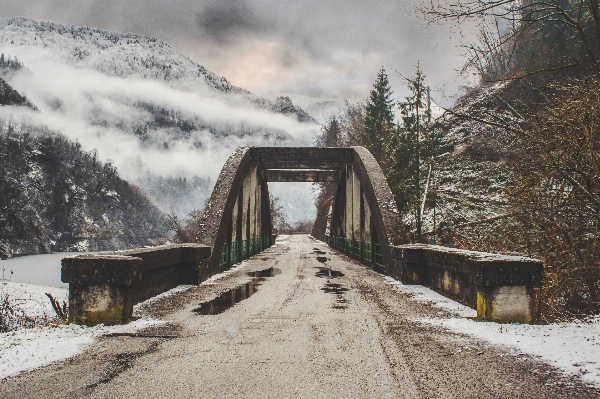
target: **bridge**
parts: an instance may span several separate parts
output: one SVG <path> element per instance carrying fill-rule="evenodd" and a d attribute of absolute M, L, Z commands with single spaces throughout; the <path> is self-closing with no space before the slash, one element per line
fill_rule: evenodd
<path fill-rule="evenodd" d="M 326 182 L 330 198 L 317 212 L 313 236 L 326 242 L 339 253 L 378 272 L 395 278 L 406 284 L 422 284 L 477 310 L 478 318 L 487 321 L 532 323 L 540 317 L 536 289 L 542 282 L 543 264 L 535 259 L 461 250 L 421 244 L 408 244 L 394 199 L 381 168 L 371 154 L 363 147 L 336 148 L 240 147 L 232 154 L 224 165 L 202 217 L 196 243 L 67 258 L 63 260 L 62 280 L 69 283 L 69 321 L 88 325 L 126 323 L 132 318 L 133 305 L 182 284 L 198 284 L 271 247 L 274 242 L 268 187 L 268 182 Z"/>
<path fill-rule="evenodd" d="M 392 263 L 392 247 L 401 243 L 404 237 L 395 201 L 381 168 L 369 152 L 363 147 L 337 148 L 311 148 L 242 147 L 235 151 L 226 162 L 206 207 L 197 241 L 211 247 L 214 254 L 208 263 L 206 272 L 211 275 L 252 256 L 270 245 L 272 241 L 272 225 L 269 207 L 268 182 L 330 182 L 333 186 L 334 199 L 319 210 L 316 219 L 317 230 L 312 233 L 315 237 L 324 240 L 326 235 L 326 226 L 329 225 L 328 240 L 337 248 L 351 254 L 362 262 L 384 272 L 387 265 Z"/>
<path fill-rule="evenodd" d="M 104 335 L 83 354 L 2 382 L 0 396 L 15 398 L 40 397 L 140 398 L 179 397 L 325 397 L 392 397 L 415 398 L 436 397 L 595 398 L 598 392 L 574 376 L 565 377 L 537 359 L 516 355 L 510 349 L 492 346 L 483 341 L 441 328 L 434 321 L 454 316 L 446 310 L 418 302 L 392 285 L 386 275 L 408 284 L 423 284 L 476 310 L 479 321 L 534 322 L 536 318 L 535 295 L 543 275 L 543 263 L 534 259 L 460 250 L 431 245 L 406 243 L 391 192 L 377 163 L 364 148 L 238 148 L 226 162 L 207 205 L 196 243 L 182 244 L 63 258 L 62 280 L 69 283 L 69 321 L 88 325 L 127 323 L 135 317 L 158 319 L 161 323 Z M 319 211 L 312 236 L 296 235 L 274 238 L 269 207 L 268 183 L 292 181 L 326 182 L 331 198 Z M 180 284 L 188 285 L 157 297 Z"/>

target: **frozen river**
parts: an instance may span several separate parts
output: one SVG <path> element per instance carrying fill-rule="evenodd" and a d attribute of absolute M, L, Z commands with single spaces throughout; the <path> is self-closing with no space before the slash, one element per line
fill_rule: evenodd
<path fill-rule="evenodd" d="M 69 285 L 61 282 L 61 260 L 68 256 L 74 256 L 84 254 L 83 252 L 61 252 L 57 253 L 25 256 L 12 258 L 4 260 L 0 260 L 0 280 L 20 283 L 24 283 L 64 288 Z"/>

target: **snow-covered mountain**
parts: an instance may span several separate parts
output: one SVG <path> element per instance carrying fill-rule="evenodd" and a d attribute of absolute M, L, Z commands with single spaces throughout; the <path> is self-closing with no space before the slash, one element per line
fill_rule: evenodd
<path fill-rule="evenodd" d="M 225 160 L 236 147 L 244 145 L 270 146 L 293 145 L 312 145 L 319 127 L 313 118 L 286 97 L 271 100 L 260 98 L 202 67 L 156 39 L 129 33 L 122 34 L 84 27 L 72 27 L 20 18 L 0 19 L 0 52 L 25 67 L 18 70 L 0 70 L 0 75 L 9 85 L 28 99 L 36 109 L 23 107 L 0 107 L 0 117 L 31 125 L 45 126 L 79 142 L 85 151 L 96 149 L 101 160 L 111 162 L 125 179 L 137 184 L 167 213 L 172 209 L 181 216 L 202 206 Z"/>
<path fill-rule="evenodd" d="M 2 169 L 0 176 L 0 258 L 54 251 L 86 251 L 124 249 L 129 247 L 164 243 L 167 232 L 163 219 L 164 215 L 138 188 L 121 179 L 113 166 L 99 161 L 95 152 L 83 152 L 80 145 L 65 138 L 59 134 L 40 127 L 14 124 L 10 121 L 0 119 L 0 162 Z"/>

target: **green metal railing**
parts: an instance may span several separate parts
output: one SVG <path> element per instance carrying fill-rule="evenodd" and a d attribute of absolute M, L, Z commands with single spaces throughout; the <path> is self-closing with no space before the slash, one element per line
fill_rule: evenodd
<path fill-rule="evenodd" d="M 227 269 L 229 265 L 229 247 L 228 242 L 225 242 L 224 245 L 223 250 L 221 254 L 219 266 L 220 271 L 222 272 L 222 271 Z"/>
<path fill-rule="evenodd" d="M 238 263 L 239 261 L 239 241 L 233 241 L 231 247 L 231 263 L 234 264 Z"/>
<path fill-rule="evenodd" d="M 362 262 L 370 266 L 371 266 L 372 262 L 371 251 L 371 242 L 367 241 L 363 241 L 363 247 Z"/>
<path fill-rule="evenodd" d="M 383 259 L 380 244 L 367 241 L 348 239 L 344 237 L 329 236 L 328 241 L 329 245 L 341 252 L 360 261 L 364 264 L 370 266 L 379 271 L 384 270 Z"/>
<path fill-rule="evenodd" d="M 344 251 L 346 255 L 352 256 L 353 250 L 353 240 L 351 239 L 346 239 L 345 246 L 345 251 Z"/>
<path fill-rule="evenodd" d="M 271 246 L 271 237 L 261 237 L 248 240 L 236 241 L 231 242 L 231 246 L 226 241 L 220 259 L 219 267 L 221 271 L 228 269 L 230 265 L 236 264 L 263 251 Z"/>
<path fill-rule="evenodd" d="M 374 252 L 373 261 L 375 268 L 375 269 L 380 270 L 378 269 L 383 269 L 383 258 L 381 253 L 380 244 L 376 243 L 374 245 Z"/>
<path fill-rule="evenodd" d="M 353 254 L 355 258 L 362 261 L 362 255 L 361 251 L 362 243 L 360 240 L 353 240 Z"/>
<path fill-rule="evenodd" d="M 241 247 L 242 249 L 241 253 L 241 257 L 240 261 L 242 261 L 248 258 L 247 253 L 248 255 L 248 240 L 242 240 L 242 244 Z"/>

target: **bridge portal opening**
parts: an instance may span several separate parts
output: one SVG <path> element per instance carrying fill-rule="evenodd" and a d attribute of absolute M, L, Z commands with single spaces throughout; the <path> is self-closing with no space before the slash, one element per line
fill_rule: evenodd
<path fill-rule="evenodd" d="M 315 183 L 307 182 L 267 182 L 268 190 L 272 200 L 270 204 L 274 232 L 278 234 L 311 234 L 314 222 L 317 216 L 317 208 L 315 202 L 317 198 L 318 188 Z"/>
<path fill-rule="evenodd" d="M 315 221 L 311 233 L 316 238 L 354 258 L 379 270 L 383 270 L 386 263 L 392 261 L 391 246 L 399 242 L 399 215 L 394 199 L 379 165 L 368 151 L 362 147 L 339 148 L 289 147 L 241 147 L 234 152 L 224 166 L 204 213 L 202 228 L 198 241 L 213 248 L 210 264 L 210 274 L 214 274 L 260 252 L 274 243 L 274 229 L 269 192 L 283 199 L 284 212 L 304 197 L 305 203 L 297 206 L 295 217 L 309 219 L 314 215 Z M 312 183 L 323 184 L 326 200 L 315 210 Z"/>

